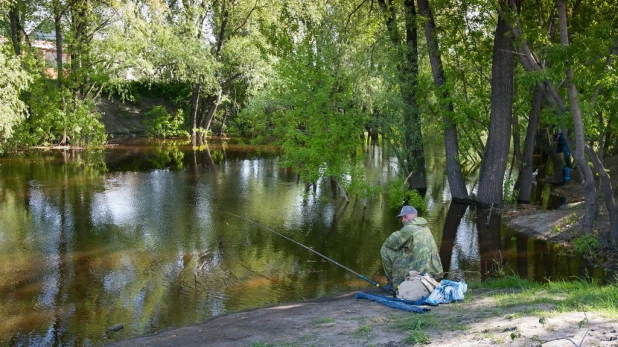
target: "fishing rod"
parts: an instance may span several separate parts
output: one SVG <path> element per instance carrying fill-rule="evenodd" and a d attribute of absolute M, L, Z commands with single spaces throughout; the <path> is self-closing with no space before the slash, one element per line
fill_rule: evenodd
<path fill-rule="evenodd" d="M 326 256 L 280 233 L 268 227 L 258 223 L 254 221 L 236 214 L 229 212 L 225 212 L 231 215 L 244 220 L 284 238 L 306 249 L 315 254 L 336 265 L 355 275 L 374 286 L 379 288 L 389 293 L 390 294 L 394 294 L 393 291 L 380 285 L 380 284 L 368 278 L 349 268 Z"/>

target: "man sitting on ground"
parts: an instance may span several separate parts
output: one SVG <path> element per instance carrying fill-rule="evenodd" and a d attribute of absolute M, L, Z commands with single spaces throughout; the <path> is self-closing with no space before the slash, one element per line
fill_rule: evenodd
<path fill-rule="evenodd" d="M 381 255 L 385 272 L 388 282 L 387 287 L 394 288 L 404 281 L 412 269 L 422 274 L 426 273 L 435 278 L 439 278 L 443 272 L 443 268 L 435 241 L 425 219 L 421 217 L 417 217 L 417 211 L 414 207 L 406 205 L 402 208 L 401 213 L 396 217 L 401 219 L 403 226 L 401 230 L 392 233 L 386 240 L 381 249 Z"/>

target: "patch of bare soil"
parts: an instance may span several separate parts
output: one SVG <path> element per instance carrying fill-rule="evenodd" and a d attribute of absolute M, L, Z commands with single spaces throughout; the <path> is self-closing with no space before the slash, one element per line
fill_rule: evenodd
<path fill-rule="evenodd" d="M 354 292 L 312 301 L 280 305 L 248 311 L 233 313 L 213 318 L 205 323 L 162 332 L 153 335 L 117 342 L 111 346 L 316 346 L 413 346 L 413 340 L 409 339 L 412 330 L 399 327 L 407 321 L 416 317 L 431 323 L 425 331 L 429 339 L 425 344 L 439 346 L 487 346 L 491 345 L 534 346 L 542 344 L 546 346 L 618 346 L 618 321 L 590 313 L 578 312 L 547 314 L 553 307 L 547 304 L 508 308 L 497 308 L 492 296 L 506 291 L 479 291 L 465 294 L 472 299 L 465 302 L 431 307 L 431 311 L 423 314 L 405 312 L 390 308 L 371 301 L 354 299 Z M 376 294 L 375 289 L 368 289 Z"/>

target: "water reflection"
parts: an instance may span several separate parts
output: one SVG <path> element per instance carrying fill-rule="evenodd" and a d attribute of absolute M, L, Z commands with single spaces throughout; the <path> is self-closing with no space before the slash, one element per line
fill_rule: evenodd
<path fill-rule="evenodd" d="M 233 212 L 265 225 L 377 281 L 384 282 L 378 250 L 386 237 L 400 226 L 381 197 L 366 202 L 344 203 L 333 183 L 326 179 L 308 187 L 300 184 L 293 170 L 279 168 L 277 149 L 259 148 L 230 143 L 214 143 L 195 149 L 184 143 L 164 143 L 133 141 L 113 146 L 91 158 L 80 152 L 33 154 L 24 158 L 0 158 L 0 308 L 0 344 L 23 345 L 99 345 L 110 341 L 203 321 L 214 315 L 287 301 L 304 300 L 335 292 L 366 288 L 366 282 L 282 238 L 226 213 Z M 525 278 L 540 280 L 588 274 L 603 278 L 602 270 L 589 268 L 581 259 L 564 257 L 557 246 L 526 238 L 500 226 L 500 215 L 487 213 L 466 205 L 450 204 L 446 188 L 443 159 L 433 154 L 427 162 L 430 183 L 428 221 L 439 245 L 445 271 L 470 281 L 512 268 Z M 368 147 L 366 161 L 367 177 L 379 185 L 396 174 L 393 156 L 377 147 Z M 121 322 L 125 328 L 117 333 L 106 329 Z M 470 189 L 475 179 L 466 177 Z"/>

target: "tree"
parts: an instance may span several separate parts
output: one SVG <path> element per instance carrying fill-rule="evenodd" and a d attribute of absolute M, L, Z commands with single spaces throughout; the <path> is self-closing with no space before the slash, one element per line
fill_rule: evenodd
<path fill-rule="evenodd" d="M 418 76 L 418 45 L 416 15 L 416 9 L 413 0 L 404 0 L 404 14 L 405 40 L 402 40 L 398 27 L 396 8 L 391 0 L 387 3 L 383 0 L 378 0 L 384 17 L 388 33 L 392 43 L 399 55 L 401 60 L 397 63 L 401 78 L 399 86 L 405 106 L 404 115 L 404 146 L 403 155 L 400 159 L 403 163 L 410 188 L 425 192 L 427 188 L 422 130 L 420 112 L 417 100 Z"/>
<path fill-rule="evenodd" d="M 601 161 L 593 150 L 584 148 L 587 140 L 596 128 L 604 129 L 605 123 L 602 117 L 597 117 L 599 121 L 596 127 L 582 125 L 595 123 L 591 117 L 587 117 L 589 109 L 602 109 L 616 103 L 609 98 L 603 107 L 598 104 L 595 95 L 603 74 L 611 70 L 604 68 L 612 61 L 611 56 L 616 46 L 616 35 L 611 23 L 615 20 L 612 15 L 605 15 L 614 11 L 616 5 L 600 1 L 593 3 L 580 3 L 572 9 L 572 30 L 582 35 L 570 35 L 567 28 L 566 4 L 557 2 L 543 2 L 528 11 L 523 11 L 520 15 L 511 17 L 512 33 L 519 44 L 517 48 L 519 60 L 526 71 L 534 75 L 544 85 L 545 99 L 553 106 L 557 116 L 549 124 L 559 125 L 566 137 L 571 127 L 575 133 L 575 160 L 582 175 L 586 200 L 586 213 L 583 223 L 584 232 L 592 231 L 596 210 L 596 190 L 594 186 L 594 178 L 585 158 L 584 151 L 593 163 L 602 182 L 608 211 L 615 227 L 610 227 L 613 235 L 618 235 L 618 219 L 615 215 L 616 208 L 613 202 L 611 187 Z M 580 75 L 577 80 L 582 93 L 586 95 L 585 100 L 593 100 L 592 107 L 579 99 L 579 92 L 575 87 L 576 69 Z M 569 99 L 568 107 L 556 86 L 558 83 L 565 85 Z M 539 24 L 536 19 L 539 15 L 539 9 L 546 10 L 547 22 Z M 538 44 L 545 53 L 544 60 L 539 59 L 533 46 Z M 544 28 L 549 23 L 550 32 L 546 33 Z M 527 16 L 532 16 L 536 20 L 526 20 Z M 571 112 L 571 119 L 563 116 Z M 558 17 L 554 16 L 557 7 Z M 519 13 L 513 9 L 512 13 Z M 590 59 L 591 55 L 597 58 Z"/>
<path fill-rule="evenodd" d="M 461 165 L 459 159 L 459 146 L 457 130 L 450 118 L 454 113 L 454 106 L 446 83 L 446 79 L 439 48 L 438 39 L 435 22 L 433 16 L 428 0 L 417 0 L 420 14 L 424 17 L 424 27 L 428 50 L 434 81 L 439 93 L 439 101 L 440 111 L 444 125 L 445 148 L 448 180 L 452 198 L 455 200 L 467 201 L 469 198 L 467 190 L 463 181 Z"/>
<path fill-rule="evenodd" d="M 531 194 L 533 177 L 533 158 L 535 138 L 536 138 L 542 106 L 543 92 L 541 84 L 536 84 L 534 88 L 531 108 L 528 119 L 528 125 L 525 137 L 521 163 L 520 164 L 520 173 L 518 177 L 519 185 L 518 203 L 529 203 Z"/>
<path fill-rule="evenodd" d="M 487 142 L 481 166 L 477 199 L 480 203 L 489 205 L 502 204 L 503 200 L 503 183 L 510 143 L 510 134 L 513 100 L 513 77 L 515 65 L 513 54 L 513 43 L 510 33 L 510 28 L 505 17 L 499 13 L 495 34 L 492 63 L 491 94 L 491 120 Z M 508 7 L 507 0 L 501 0 L 499 3 L 501 7 Z"/>
<path fill-rule="evenodd" d="M 366 198 L 371 193 L 368 186 L 364 184 L 364 173 L 358 148 L 362 143 L 362 135 L 364 128 L 366 100 L 357 96 L 356 91 L 364 88 L 361 82 L 369 68 L 362 66 L 368 63 L 362 60 L 366 51 L 365 41 L 356 41 L 350 32 L 363 27 L 349 28 L 342 19 L 347 13 L 348 6 L 330 8 L 326 2 L 300 3 L 282 9 L 278 22 L 285 24 L 272 29 L 269 37 L 280 58 L 275 66 L 274 74 L 266 90 L 254 102 L 244 116 L 249 117 L 253 113 L 259 113 L 264 123 L 261 127 L 272 128 L 283 150 L 284 164 L 294 168 L 300 175 L 301 180 L 309 184 L 325 177 L 332 179 L 347 201 L 352 192 Z"/>
<path fill-rule="evenodd" d="M 22 91 L 26 90 L 32 79 L 26 71 L 22 67 L 20 58 L 6 54 L 4 50 L 0 50 L 0 85 L 3 86 L 0 95 L 0 150 L 5 141 L 10 138 L 13 132 L 13 128 L 24 119 L 27 110 L 25 103 L 20 99 Z"/>

